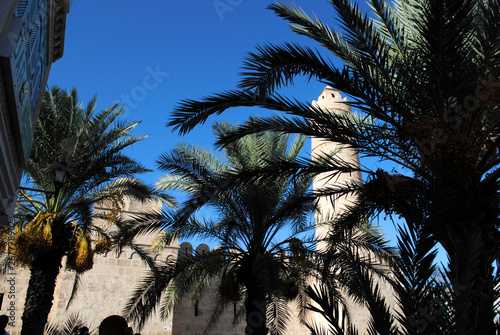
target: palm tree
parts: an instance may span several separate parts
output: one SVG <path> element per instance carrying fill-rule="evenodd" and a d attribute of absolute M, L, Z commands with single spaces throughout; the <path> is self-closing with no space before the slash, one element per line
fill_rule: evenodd
<path fill-rule="evenodd" d="M 288 144 L 289 134 L 266 132 L 245 137 L 224 147 L 225 159 L 220 159 L 209 152 L 191 145 L 179 144 L 171 153 L 161 156 L 158 162 L 160 169 L 171 173 L 159 181 L 160 188 L 185 192 L 189 198 L 174 215 L 166 215 L 158 223 L 146 216 L 142 229 L 149 230 L 156 228 L 166 229 L 166 233 L 158 242 L 159 248 L 179 238 L 197 237 L 214 241 L 219 245 L 215 250 L 186 255 L 180 253 L 177 260 L 169 260 L 165 265 L 155 269 L 137 288 L 125 311 L 130 319 L 142 326 L 156 306 L 160 303 L 162 316 L 168 314 L 187 293 L 192 293 L 190 300 L 195 305 L 202 296 L 205 289 L 215 282 L 218 288 L 218 297 L 205 332 L 209 331 L 226 308 L 236 303 L 239 318 L 245 316 L 247 334 L 285 334 L 289 316 L 289 302 L 295 299 L 303 309 L 308 305 L 308 287 L 315 278 L 326 277 L 339 298 L 343 289 L 361 302 L 365 295 L 357 289 L 360 283 L 352 279 L 353 270 L 383 276 L 376 268 L 375 261 L 369 262 L 352 253 L 355 247 L 360 252 L 369 252 L 382 262 L 390 259 L 390 251 L 369 225 L 360 220 L 346 219 L 344 224 L 340 223 L 336 233 L 325 237 L 336 247 L 319 254 L 314 250 L 317 242 L 312 236 L 300 235 L 316 227 L 307 221 L 315 206 L 309 190 L 313 174 L 303 174 L 294 178 L 282 175 L 272 179 L 262 179 L 252 172 L 273 167 L 273 162 L 292 163 L 301 160 L 298 155 L 305 143 L 305 137 L 297 137 L 292 144 Z M 223 123 L 214 125 L 215 135 L 220 138 L 234 130 L 235 126 Z M 197 218 L 196 213 L 201 207 L 213 210 L 212 218 Z M 241 183 L 232 182 L 242 173 L 256 176 Z M 340 297 L 336 304 L 346 309 L 346 301 Z"/>
<path fill-rule="evenodd" d="M 25 174 L 25 186 L 42 191 L 41 195 L 34 197 L 21 190 L 17 210 L 14 236 L 9 246 L 9 251 L 18 264 L 29 267 L 31 271 L 24 308 L 22 334 L 42 335 L 52 303 L 56 279 L 60 271 L 62 260 L 66 256 L 66 268 L 82 273 L 92 268 L 94 254 L 111 249 L 112 243 L 110 232 L 96 222 L 93 207 L 97 204 L 106 204 L 114 210 L 100 216 L 111 224 L 116 223 L 121 201 L 125 195 L 145 202 L 157 200 L 170 205 L 172 200 L 132 177 L 148 170 L 123 153 L 124 149 L 145 138 L 130 135 L 132 130 L 139 122 L 128 123 L 117 120 L 123 109 L 113 105 L 100 112 L 96 112 L 96 96 L 84 108 L 80 105 L 76 89 L 65 91 L 56 86 L 45 92 L 38 122 L 35 131 L 35 140 Z M 53 174 L 54 166 L 60 162 L 66 162 L 69 175 L 63 185 L 55 185 Z"/>
<path fill-rule="evenodd" d="M 329 139 L 355 148 L 364 156 L 376 157 L 392 163 L 400 174 L 391 170 L 366 171 L 369 177 L 366 183 L 354 188 L 365 202 L 368 212 L 383 211 L 403 217 L 407 223 L 422 229 L 422 238 L 430 238 L 443 246 L 449 256 L 449 272 L 453 289 L 454 331 L 461 334 L 492 334 L 494 330 L 494 283 L 492 262 L 498 259 L 500 242 L 499 225 L 499 169 L 500 39 L 500 2 L 496 0 L 397 0 L 391 3 L 378 0 L 370 0 L 373 19 L 347 0 L 329 0 L 341 24 L 337 32 L 315 17 L 311 18 L 298 7 L 279 3 L 269 6 L 275 13 L 289 22 L 293 31 L 319 43 L 326 51 L 319 51 L 293 43 L 278 46 L 269 44 L 250 54 L 245 64 L 239 89 L 218 94 L 200 101 L 189 100 L 182 102 L 175 112 L 170 124 L 184 133 L 213 115 L 235 106 L 259 106 L 293 115 L 290 119 L 278 116 L 252 120 L 218 141 L 224 144 L 251 133 L 277 129 L 290 133 L 299 133 Z M 290 84 L 298 75 L 314 78 L 351 96 L 351 104 L 361 111 L 360 118 L 346 118 L 281 96 L 275 92 L 280 86 Z M 334 162 L 323 166 L 324 170 L 337 171 L 350 168 Z M 338 67 L 328 59 L 329 54 L 344 63 Z M 310 166 L 296 166 L 281 170 L 309 170 Z"/>
<path fill-rule="evenodd" d="M 187 292 L 194 292 L 191 298 L 193 304 L 199 300 L 207 286 L 218 279 L 219 298 L 215 306 L 212 320 L 207 327 L 207 332 L 227 306 L 233 306 L 233 302 L 240 302 L 240 313 L 245 312 L 246 334 L 268 334 L 268 329 L 274 334 L 283 333 L 284 326 L 289 319 L 287 303 L 297 295 L 297 284 L 306 276 L 309 250 L 306 245 L 294 236 L 311 228 L 308 216 L 314 208 L 313 198 L 305 197 L 312 179 L 306 175 L 292 181 L 285 176 L 264 182 L 256 180 L 240 185 L 231 185 L 230 173 L 264 166 L 277 159 L 296 160 L 305 142 L 305 137 L 298 137 L 290 144 L 288 140 L 289 136 L 278 133 L 259 133 L 240 140 L 224 148 L 225 159 L 221 159 L 206 150 L 185 144 L 179 144 L 168 154 L 162 155 L 158 161 L 159 169 L 170 173 L 159 181 L 160 189 L 183 191 L 189 198 L 172 217 L 165 216 L 159 228 L 167 230 L 160 244 L 165 245 L 178 238 L 189 238 L 194 236 L 218 242 L 219 248 L 194 255 L 182 255 L 156 270 L 138 286 L 126 309 L 127 316 L 141 326 L 160 301 L 161 294 L 167 291 L 162 306 L 162 314 L 168 313 Z M 235 127 L 225 123 L 214 125 L 214 132 L 219 138 Z M 210 218 L 200 219 L 195 215 L 200 208 L 206 208 L 215 212 Z M 272 320 L 268 317 L 268 310 L 275 310 Z"/>

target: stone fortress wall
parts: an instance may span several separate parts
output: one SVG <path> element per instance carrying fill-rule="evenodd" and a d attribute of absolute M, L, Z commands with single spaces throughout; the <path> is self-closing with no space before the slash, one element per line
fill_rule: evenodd
<path fill-rule="evenodd" d="M 179 305 L 175 308 L 173 318 L 173 335 L 202 335 L 206 325 L 207 318 L 211 315 L 213 308 L 213 302 L 218 293 L 217 286 L 215 282 L 208 290 L 196 308 L 189 305 L 189 298 L 183 299 Z M 238 324 L 233 325 L 235 310 L 233 305 L 233 308 L 228 308 L 222 316 L 217 324 L 210 332 L 211 335 L 245 335 L 245 319 L 240 320 Z M 290 303 L 290 322 L 287 327 L 286 335 L 303 335 L 310 334 L 306 327 L 301 324 L 299 318 L 298 309 L 295 303 Z M 188 255 L 192 253 L 193 249 L 192 245 L 187 242 L 183 242 L 180 246 L 179 255 Z M 201 252 L 210 248 L 205 244 L 201 244 L 196 248 L 196 252 Z"/>
<path fill-rule="evenodd" d="M 123 310 L 134 289 L 147 272 L 147 265 L 134 253 L 127 249 L 118 255 L 111 253 L 95 256 L 94 267 L 82 275 L 77 293 L 70 306 L 66 308 L 71 295 L 75 277 L 74 271 L 62 271 L 57 281 L 52 310 L 49 316 L 49 321 L 61 325 L 69 317 L 76 314 L 80 316 L 91 330 L 96 329 L 106 318 L 114 316 L 122 316 Z M 208 290 L 197 307 L 190 305 L 188 296 L 182 300 L 171 315 L 164 321 L 157 314 L 149 320 L 141 331 L 141 335 L 191 335 L 202 334 L 213 307 L 212 303 L 217 294 L 217 288 L 215 284 Z M 9 325 L 7 329 L 11 335 L 19 335 L 22 323 L 21 319 L 24 303 L 24 298 L 29 279 L 29 269 L 17 269 L 0 282 L 0 292 L 5 292 L 0 314 L 12 315 L 14 327 Z M 212 329 L 211 334 L 218 335 L 229 335 L 244 334 L 245 323 L 242 319 L 237 325 L 233 325 L 234 309 L 230 307 L 222 316 L 216 327 Z M 308 334 L 307 329 L 300 324 L 297 309 L 293 308 L 291 315 L 291 323 L 286 334 L 295 335 Z M 159 257 L 175 257 L 186 252 L 192 252 L 192 245 L 184 241 L 179 248 L 173 247 L 168 250 L 167 254 Z M 14 278 L 13 287 L 15 298 L 11 299 L 7 297 L 10 287 L 9 278 Z M 205 244 L 197 246 L 197 253 L 209 247 Z M 9 310 L 10 306 L 14 306 L 14 313 Z"/>
<path fill-rule="evenodd" d="M 62 324 L 72 315 L 78 315 L 91 330 L 97 329 L 104 320 L 123 321 L 123 312 L 127 302 L 134 290 L 148 272 L 148 267 L 132 249 L 125 249 L 118 254 L 112 252 L 95 256 L 93 269 L 81 274 L 77 292 L 73 299 L 72 303 L 68 306 L 75 280 L 75 272 L 64 270 L 64 260 L 63 268 L 57 280 L 52 308 L 49 317 L 49 323 Z M 202 334 L 213 307 L 213 301 L 217 294 L 217 287 L 213 284 L 197 306 L 192 306 L 189 302 L 189 297 L 185 297 L 168 318 L 163 321 L 157 314 L 148 321 L 140 332 L 143 335 L 191 335 Z M 12 316 L 11 323 L 7 329 L 11 335 L 20 335 L 22 323 L 21 317 L 23 312 L 25 296 L 30 274 L 29 269 L 19 268 L 13 268 L 4 278 L 0 278 L 0 297 L 3 292 L 2 305 L 0 309 L 0 314 L 6 314 Z M 222 335 L 244 334 L 245 323 L 243 319 L 238 325 L 233 325 L 234 309 L 230 307 L 222 316 L 217 325 L 212 329 L 211 334 Z M 205 244 L 198 245 L 194 251 L 191 243 L 185 242 L 179 246 L 175 243 L 160 254 L 156 256 L 156 261 L 165 260 L 170 257 L 176 258 L 180 256 L 209 250 L 209 246 Z M 304 327 L 299 324 L 296 310 L 292 315 L 292 323 L 287 334 L 294 335 L 307 334 Z M 123 209 L 125 213 L 133 214 L 146 209 L 143 204 L 134 201 L 126 200 Z M 135 241 L 147 250 L 159 235 L 151 234 L 138 237 Z"/>

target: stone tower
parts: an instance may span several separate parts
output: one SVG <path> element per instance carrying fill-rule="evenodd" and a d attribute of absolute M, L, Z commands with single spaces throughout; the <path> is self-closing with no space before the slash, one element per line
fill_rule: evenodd
<path fill-rule="evenodd" d="M 351 206 L 356 199 L 354 195 L 347 195 L 339 197 L 323 197 L 319 198 L 318 203 L 319 212 L 316 213 L 315 221 L 318 225 L 316 229 L 316 236 L 319 240 L 327 234 L 329 225 L 322 224 L 333 220 L 344 212 L 347 207 Z M 320 138 L 312 137 L 311 142 L 312 146 L 311 151 L 311 155 L 312 159 L 317 159 L 322 156 L 334 154 L 340 160 L 355 166 L 359 166 L 359 157 L 358 153 L 355 149 L 343 146 L 339 143 Z M 313 106 L 318 107 L 329 112 L 334 113 L 352 114 L 351 106 L 348 103 L 347 97 L 343 99 L 339 91 L 327 86 L 323 90 L 320 94 L 317 101 L 313 101 Z M 361 172 L 354 173 L 344 173 L 334 176 L 328 173 L 321 174 L 314 179 L 313 183 L 313 187 L 315 191 L 340 187 L 361 181 Z M 321 248 L 322 244 L 320 242 L 317 248 Z"/>
<path fill-rule="evenodd" d="M 350 194 L 333 197 L 321 197 L 318 201 L 318 205 L 319 211 L 315 214 L 316 230 L 316 236 L 318 240 L 324 237 L 333 226 L 327 223 L 336 219 L 346 211 L 349 207 L 354 205 L 356 201 L 356 195 Z M 360 166 L 359 154 L 356 149 L 348 147 L 339 143 L 330 141 L 326 139 L 316 138 L 312 137 L 311 142 L 312 146 L 311 151 L 311 155 L 312 159 L 317 159 L 322 156 L 327 155 L 333 155 L 341 161 L 353 166 Z M 323 90 L 320 94 L 317 101 L 313 101 L 313 106 L 318 107 L 331 113 L 342 113 L 346 115 L 352 114 L 352 110 L 346 97 L 343 99 L 339 91 L 327 86 Z M 362 179 L 361 172 L 359 171 L 353 173 L 343 173 L 336 175 L 329 173 L 325 173 L 321 174 L 314 179 L 313 184 L 314 191 L 341 188 L 347 185 L 361 183 Z M 351 314 L 351 320 L 358 330 L 359 334 L 367 334 L 370 317 L 370 313 L 366 306 L 359 304 L 346 294 L 345 298 Z M 379 278 L 374 279 L 389 306 L 396 306 L 397 304 L 393 290 L 387 282 Z M 319 324 L 325 326 L 325 320 L 316 316 L 315 321 Z M 370 253 L 362 252 L 360 253 L 369 259 L 375 260 L 375 257 L 371 257 Z M 320 250 L 325 248 L 325 242 L 318 242 L 317 247 Z M 384 268 L 388 265 L 385 264 L 378 264 Z"/>

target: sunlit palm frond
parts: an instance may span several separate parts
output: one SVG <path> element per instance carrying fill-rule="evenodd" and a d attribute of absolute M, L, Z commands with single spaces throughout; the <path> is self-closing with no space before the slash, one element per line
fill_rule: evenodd
<path fill-rule="evenodd" d="M 290 323 L 291 318 L 290 314 L 289 305 L 288 306 L 289 301 L 286 300 L 281 297 L 276 297 L 268 304 L 266 312 L 267 313 L 268 325 L 269 333 L 275 335 L 281 335 L 286 334 L 287 330 L 287 324 Z"/>
<path fill-rule="evenodd" d="M 75 334 L 78 329 L 85 325 L 85 322 L 79 314 L 71 314 L 64 322 L 63 324 L 50 323 L 45 326 L 44 335 L 71 335 Z"/>

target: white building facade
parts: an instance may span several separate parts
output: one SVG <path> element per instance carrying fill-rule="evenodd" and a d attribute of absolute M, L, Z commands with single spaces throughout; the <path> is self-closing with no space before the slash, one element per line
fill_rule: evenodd
<path fill-rule="evenodd" d="M 7 225 L 12 217 L 23 168 L 26 167 L 33 141 L 33 134 L 43 95 L 47 82 L 51 64 L 63 56 L 66 17 L 71 5 L 71 0 L 0 0 L 0 7 L 0 224 Z"/>

